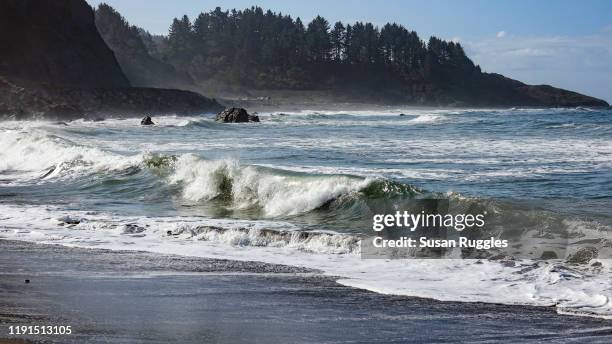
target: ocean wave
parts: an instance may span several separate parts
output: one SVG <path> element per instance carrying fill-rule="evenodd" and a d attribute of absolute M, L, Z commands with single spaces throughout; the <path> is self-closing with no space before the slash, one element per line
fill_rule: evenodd
<path fill-rule="evenodd" d="M 208 160 L 192 154 L 185 154 L 176 156 L 145 153 L 128 156 L 78 144 L 69 140 L 38 130 L 5 132 L 0 138 L 0 171 L 20 182 L 43 182 L 109 172 L 118 173 L 129 170 L 133 178 L 143 178 L 137 172 L 142 169 L 153 169 L 171 185 L 180 187 L 182 199 L 191 202 L 221 201 L 228 209 L 258 209 L 264 217 L 290 216 L 309 212 L 327 205 L 336 200 L 353 201 L 361 197 L 373 198 L 405 196 L 409 197 L 419 192 L 414 186 L 391 181 L 350 175 L 296 172 L 253 165 L 242 165 L 239 161 L 231 159 Z M 105 179 L 95 178 L 88 183 L 101 183 Z"/>
<path fill-rule="evenodd" d="M 183 185 L 183 198 L 194 202 L 218 199 L 230 201 L 233 208 L 242 209 L 257 207 L 261 209 L 265 217 L 287 216 L 305 213 L 321 207 L 342 196 L 347 197 L 392 197 L 398 195 L 415 195 L 418 189 L 408 185 L 347 175 L 315 175 L 249 165 L 243 166 L 236 160 L 206 160 L 191 154 L 179 156 L 173 163 L 173 172 L 169 178 L 171 183 Z"/>
<path fill-rule="evenodd" d="M 0 172 L 14 175 L 17 180 L 40 179 L 48 179 L 73 175 L 82 175 L 92 171 L 115 170 L 122 170 L 135 165 L 142 160 L 141 156 L 127 157 L 107 152 L 98 148 L 79 145 L 62 137 L 53 135 L 37 129 L 30 129 L 26 131 L 17 130 L 5 131 L 0 136 Z"/>

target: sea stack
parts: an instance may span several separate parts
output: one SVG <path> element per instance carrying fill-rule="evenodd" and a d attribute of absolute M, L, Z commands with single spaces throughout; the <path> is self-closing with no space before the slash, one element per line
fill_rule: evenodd
<path fill-rule="evenodd" d="M 260 122 L 258 115 L 251 115 L 243 108 L 230 107 L 224 110 L 217 115 L 215 120 L 220 122 L 227 123 L 233 123 L 254 122 Z"/>
<path fill-rule="evenodd" d="M 141 121 L 141 125 L 153 125 L 155 124 L 152 120 L 150 116 L 145 116 Z"/>

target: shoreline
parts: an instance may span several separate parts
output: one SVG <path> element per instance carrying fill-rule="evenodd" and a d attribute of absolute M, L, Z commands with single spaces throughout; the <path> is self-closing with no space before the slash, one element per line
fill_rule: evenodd
<path fill-rule="evenodd" d="M 219 103 L 227 107 L 243 107 L 249 111 L 268 112 L 292 112 L 306 109 L 320 111 L 335 109 L 341 109 L 347 111 L 365 109 L 403 109 L 407 111 L 412 110 L 480 110 L 529 109 L 537 109 L 537 110 L 554 108 L 563 109 L 572 109 L 581 108 L 599 110 L 610 110 L 612 106 L 579 105 L 575 106 L 564 105 L 549 106 L 545 105 L 507 104 L 458 104 L 452 103 L 444 104 L 409 102 L 394 102 L 357 99 L 337 98 L 329 98 L 319 95 L 320 92 L 314 91 L 305 95 L 292 95 L 280 94 L 264 91 L 254 91 L 254 96 L 249 97 L 244 94 L 231 96 L 223 95 L 214 95 Z"/>
<path fill-rule="evenodd" d="M 0 338 L 39 341 L 41 337 L 7 337 L 7 325 L 24 325 L 24 318 L 33 325 L 47 321 L 73 324 L 75 335 L 44 338 L 53 342 L 104 342 L 110 338 L 116 342 L 140 340 L 145 343 L 164 342 L 158 336 L 169 336 L 184 342 L 201 342 L 203 337 L 219 343 L 232 342 L 324 342 L 343 340 L 347 342 L 379 341 L 384 342 L 438 342 L 454 338 L 469 340 L 493 340 L 497 342 L 536 341 L 567 342 L 578 338 L 604 343 L 612 339 L 612 321 L 604 319 L 558 314 L 553 307 L 523 306 L 477 303 L 447 302 L 415 297 L 385 295 L 338 284 L 333 277 L 323 276 L 312 270 L 281 265 L 158 254 L 138 251 L 119 251 L 78 248 L 0 239 L 0 264 L 3 331 Z M 154 337 L 144 331 L 133 332 L 144 323 L 150 324 Z M 194 329 L 206 327 L 206 336 Z M 427 329 L 420 338 L 417 333 L 423 327 Z M 275 330 L 265 330 L 273 321 Z M 24 284 L 24 279 L 31 279 L 30 284 Z"/>
<path fill-rule="evenodd" d="M 395 104 L 366 102 L 362 103 L 356 102 L 321 102 L 299 103 L 284 100 L 277 103 L 269 104 L 257 101 L 234 99 L 225 99 L 219 98 L 221 107 L 216 110 L 204 110 L 197 112 L 184 113 L 173 111 L 152 112 L 148 111 L 116 112 L 110 111 L 104 116 L 100 113 L 92 113 L 76 115 L 70 115 L 58 114 L 47 116 L 17 114 L 11 113 L 0 113 L 0 121 L 14 121 L 69 122 L 81 120 L 100 122 L 106 120 L 140 119 L 144 116 L 161 117 L 171 116 L 182 117 L 197 117 L 214 119 L 216 114 L 223 109 L 234 107 L 245 108 L 250 114 L 297 112 L 305 110 L 321 111 L 321 112 L 338 110 L 349 111 L 389 111 L 401 113 L 413 111 L 437 111 L 441 110 L 452 111 L 490 111 L 513 110 L 517 111 L 555 109 L 568 110 L 607 111 L 611 110 L 612 106 L 557 106 L 553 107 L 541 106 L 508 106 L 500 105 L 480 106 L 476 105 L 472 106 L 433 105 L 400 103 Z"/>

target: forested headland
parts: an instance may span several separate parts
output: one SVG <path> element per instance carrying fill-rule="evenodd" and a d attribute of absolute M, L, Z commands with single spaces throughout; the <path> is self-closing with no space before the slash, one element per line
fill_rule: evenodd
<path fill-rule="evenodd" d="M 108 5 L 102 3 L 96 10 L 96 24 L 101 35 L 112 50 L 133 85 L 158 87 L 169 86 L 216 94 L 246 94 L 255 90 L 313 90 L 324 91 L 349 99 L 366 99 L 428 105 L 550 105 L 571 106 L 596 104 L 596 99 L 549 86 L 530 86 L 497 74 L 484 73 L 466 54 L 461 44 L 434 37 L 424 40 L 416 32 L 396 23 L 389 23 L 380 27 L 368 22 L 332 23 L 319 15 L 306 24 L 298 17 L 253 7 L 242 10 L 224 10 L 219 7 L 191 19 L 187 15 L 172 20 L 167 35 L 153 35 L 140 28 L 130 25 L 118 12 Z"/>

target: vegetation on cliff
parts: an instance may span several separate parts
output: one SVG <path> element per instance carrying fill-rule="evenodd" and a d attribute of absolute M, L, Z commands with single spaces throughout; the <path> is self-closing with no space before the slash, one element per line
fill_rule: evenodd
<path fill-rule="evenodd" d="M 179 72 L 189 75 L 198 87 L 205 89 L 223 86 L 229 91 L 254 90 L 326 90 L 340 94 L 351 94 L 360 99 L 370 97 L 407 103 L 434 105 L 490 105 L 577 106 L 581 105 L 608 106 L 604 101 L 551 87 L 531 86 L 494 74 L 483 73 L 467 56 L 461 44 L 432 37 L 425 41 L 415 32 L 395 23 L 389 23 L 379 27 L 367 22 L 344 23 L 338 22 L 333 25 L 320 15 L 305 25 L 301 19 L 257 7 L 230 11 L 219 8 L 201 13 L 192 21 L 186 16 L 174 19 L 166 36 L 154 36 L 128 24 L 116 11 L 103 3 L 96 11 L 98 26 L 112 48 L 115 41 L 132 42 L 140 35 L 139 50 L 147 49 L 149 56 L 172 66 Z M 139 61 L 132 59 L 121 63 L 123 68 L 128 71 Z M 118 46 L 116 56 L 122 56 L 127 48 Z M 108 38 L 111 31 L 115 34 Z"/>
<path fill-rule="evenodd" d="M 129 25 L 125 19 L 111 7 L 102 3 L 95 12 L 95 22 L 99 32 L 108 46 L 115 52 L 115 56 L 133 86 L 143 86 L 169 88 L 190 88 L 193 84 L 192 79 L 185 73 L 177 72 L 173 66 L 157 59 L 151 56 L 145 43 L 141 36 L 142 29 Z"/>

